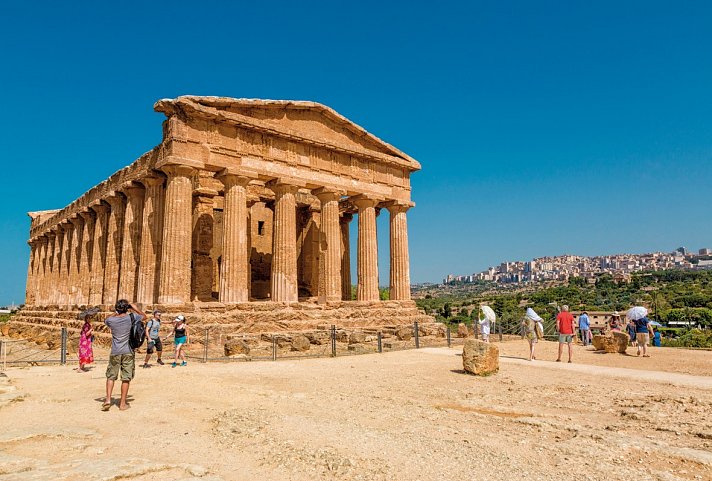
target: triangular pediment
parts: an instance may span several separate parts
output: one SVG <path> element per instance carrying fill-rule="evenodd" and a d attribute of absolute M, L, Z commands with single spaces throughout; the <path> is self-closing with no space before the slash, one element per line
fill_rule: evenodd
<path fill-rule="evenodd" d="M 249 126 L 292 138 L 299 138 L 306 141 L 334 147 L 338 150 L 366 155 L 370 153 L 379 158 L 388 157 L 412 170 L 419 170 L 419 163 L 406 154 L 375 136 L 330 108 L 316 102 L 279 100 L 243 99 L 215 97 L 182 96 L 171 100 L 162 100 L 156 103 L 155 109 L 169 115 L 176 110 L 182 110 L 194 115 L 222 118 L 221 120 Z"/>

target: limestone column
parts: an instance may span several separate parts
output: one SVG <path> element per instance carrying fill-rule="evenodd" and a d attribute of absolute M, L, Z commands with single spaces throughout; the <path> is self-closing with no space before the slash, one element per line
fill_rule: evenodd
<path fill-rule="evenodd" d="M 406 213 L 410 206 L 399 204 L 392 204 L 388 206 L 390 214 L 390 300 L 410 300 L 409 250 L 408 249 L 408 237 Z"/>
<path fill-rule="evenodd" d="M 125 205 L 125 197 L 119 193 L 115 193 L 106 199 L 110 206 L 110 210 L 108 214 L 106 241 L 106 251 L 103 288 L 102 300 L 102 304 L 109 305 L 113 305 L 117 300 L 121 257 L 123 240 L 122 235 L 124 219 Z"/>
<path fill-rule="evenodd" d="M 271 268 L 271 300 L 275 302 L 298 302 L 297 266 L 296 245 L 296 194 L 298 186 L 277 181 L 272 183 L 268 187 L 274 191 L 275 195 L 274 225 L 273 234 L 273 254 Z"/>
<path fill-rule="evenodd" d="M 121 254 L 121 262 L 118 295 L 118 299 L 126 299 L 132 302 L 136 300 L 136 290 L 140 256 L 140 245 L 141 229 L 143 221 L 142 215 L 144 200 L 144 187 L 136 184 L 129 184 L 121 189 L 127 198 L 122 234 L 123 240 Z"/>
<path fill-rule="evenodd" d="M 68 304 L 71 306 L 78 304 L 78 298 L 80 281 L 79 276 L 81 257 L 81 245 L 83 241 L 84 220 L 77 216 L 70 219 L 72 227 L 72 234 L 70 248 L 70 263 L 68 275 L 69 275 L 69 293 Z"/>
<path fill-rule="evenodd" d="M 378 279 L 376 213 L 375 208 L 379 200 L 363 197 L 354 199 L 354 203 L 358 209 L 358 234 L 357 257 L 357 275 L 358 279 L 357 290 L 357 300 L 362 301 L 375 301 L 379 300 L 379 292 Z"/>
<path fill-rule="evenodd" d="M 218 194 L 214 189 L 198 188 L 193 193 L 192 250 L 192 267 L 191 271 L 192 281 L 191 295 L 194 301 L 212 302 L 213 272 L 213 264 L 210 254 L 213 247 L 214 237 L 213 233 L 214 223 L 214 197 Z"/>
<path fill-rule="evenodd" d="M 219 301 L 225 303 L 249 302 L 249 285 L 250 273 L 248 227 L 247 186 L 251 178 L 227 173 L 223 173 L 220 178 L 224 185 L 224 199 L 221 266 L 220 268 Z"/>
<path fill-rule="evenodd" d="M 323 188 L 315 192 L 321 203 L 321 235 L 322 243 L 321 254 L 323 258 L 323 271 L 322 276 L 324 284 L 324 296 L 326 302 L 337 301 L 342 298 L 341 245 L 341 230 L 339 220 L 339 200 L 344 192 Z"/>
<path fill-rule="evenodd" d="M 160 268 L 160 280 L 158 298 L 158 304 L 182 304 L 190 301 L 191 285 L 191 248 L 192 192 L 193 188 L 191 177 L 195 171 L 192 167 L 184 165 L 167 165 L 161 169 L 168 175 L 165 196 L 163 238 Z"/>
<path fill-rule="evenodd" d="M 54 237 L 52 245 L 51 262 L 51 272 L 48 278 L 49 281 L 46 287 L 46 290 L 48 298 L 48 304 L 59 305 L 61 300 L 61 291 L 59 288 L 59 284 L 61 277 L 61 260 L 63 249 L 63 231 L 60 226 L 55 226 L 51 232 L 50 235 Z"/>
<path fill-rule="evenodd" d="M 82 218 L 83 222 L 82 240 L 80 246 L 80 253 L 78 275 L 78 283 L 77 281 L 78 291 L 74 301 L 79 305 L 87 305 L 89 302 L 89 296 L 91 281 L 91 271 L 90 271 L 94 242 L 95 218 L 93 211 L 88 210 L 79 214 Z"/>
<path fill-rule="evenodd" d="M 91 261 L 88 304 L 93 305 L 100 305 L 103 301 L 103 294 L 106 256 L 107 234 L 107 225 L 109 214 L 109 206 L 99 203 L 91 207 L 95 214 L 95 218 L 92 244 Z"/>
<path fill-rule="evenodd" d="M 353 217 L 352 214 L 345 213 L 340 217 L 341 239 L 341 299 L 348 301 L 352 300 L 351 270 L 350 257 L 350 223 Z"/>
<path fill-rule="evenodd" d="M 163 219 L 163 208 L 164 178 L 159 176 L 140 179 L 145 188 L 139 268 L 137 301 L 144 304 L 152 304 L 156 302 L 158 272 L 161 250 Z"/>
<path fill-rule="evenodd" d="M 59 225 L 62 233 L 62 246 L 61 257 L 58 274 L 59 274 L 58 287 L 59 294 L 58 297 L 58 304 L 61 306 L 69 305 L 70 301 L 70 280 L 71 258 L 71 247 L 73 231 L 73 226 L 68 220 Z"/>
<path fill-rule="evenodd" d="M 36 279 L 40 278 L 36 275 L 36 271 L 39 264 L 38 258 L 41 256 L 41 243 L 39 239 L 35 239 L 28 242 L 30 250 L 26 283 L 26 295 L 24 304 L 29 306 L 31 305 L 35 305 L 36 301 L 35 292 L 36 292 L 35 285 Z"/>

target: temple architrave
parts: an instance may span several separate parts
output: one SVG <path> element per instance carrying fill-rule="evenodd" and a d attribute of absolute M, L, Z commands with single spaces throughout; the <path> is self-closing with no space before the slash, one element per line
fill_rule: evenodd
<path fill-rule="evenodd" d="M 419 312 L 410 298 L 407 214 L 412 207 L 410 175 L 421 168 L 417 161 L 327 107 L 313 102 L 260 100 L 185 96 L 157 101 L 153 109 L 164 114 L 162 143 L 61 209 L 32 212 L 29 243 L 31 249 L 26 292 L 26 306 L 19 321 L 45 323 L 65 311 L 75 311 L 84 306 L 99 305 L 108 311 L 119 297 L 169 312 L 184 312 L 207 324 L 229 325 L 232 331 L 249 331 L 306 328 L 325 323 L 349 325 L 405 324 L 419 319 L 433 321 Z M 390 301 L 379 301 L 378 252 L 377 215 L 389 215 L 390 273 Z M 352 301 L 351 250 L 357 250 L 356 299 Z M 349 225 L 352 220 L 358 225 L 357 239 L 350 239 Z"/>

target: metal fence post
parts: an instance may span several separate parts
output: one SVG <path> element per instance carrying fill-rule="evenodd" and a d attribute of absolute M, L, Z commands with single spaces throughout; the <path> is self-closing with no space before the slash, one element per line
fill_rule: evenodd
<path fill-rule="evenodd" d="M 473 319 L 473 323 L 472 321 L 474 334 L 475 339 L 478 339 L 479 337 L 478 321 L 477 321 Z"/>
<path fill-rule="evenodd" d="M 419 338 L 419 336 L 418 321 L 414 322 L 414 329 L 415 345 L 416 349 L 420 347 Z"/>
<path fill-rule="evenodd" d="M 61 333 L 61 341 L 60 364 L 62 365 L 66 365 L 67 357 L 67 328 L 62 326 Z"/>
<path fill-rule="evenodd" d="M 377 336 L 378 352 L 381 353 L 383 352 L 382 347 L 382 335 L 381 331 L 378 331 Z"/>
<path fill-rule="evenodd" d="M 274 335 L 272 335 L 272 360 L 275 361 L 276 361 L 277 357 L 277 351 L 276 346 L 277 348 L 276 339 Z"/>
<path fill-rule="evenodd" d="M 205 330 L 204 347 L 204 351 L 203 362 L 207 364 L 208 358 L 208 353 L 209 333 L 209 328 L 206 328 Z"/>
<path fill-rule="evenodd" d="M 503 339 L 502 325 L 500 322 L 498 325 L 499 337 L 499 338 L 500 343 Z"/>
<path fill-rule="evenodd" d="M 451 345 L 451 330 L 449 326 L 448 326 L 446 330 L 447 344 L 447 345 L 450 349 Z"/>
<path fill-rule="evenodd" d="M 5 371 L 6 369 L 7 346 L 7 345 L 4 340 L 0 340 L 0 355 L 2 358 L 2 370 Z"/>
<path fill-rule="evenodd" d="M 336 326 L 332 324 L 331 329 L 331 341 L 332 353 L 332 357 L 336 357 Z"/>

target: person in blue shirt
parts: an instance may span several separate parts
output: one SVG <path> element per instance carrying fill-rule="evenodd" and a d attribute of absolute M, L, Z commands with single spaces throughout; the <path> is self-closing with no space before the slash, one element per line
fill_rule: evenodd
<path fill-rule="evenodd" d="M 580 332 L 580 337 L 584 346 L 590 345 L 591 343 L 590 318 L 585 311 L 581 313 L 578 319 L 578 325 Z"/>
<path fill-rule="evenodd" d="M 642 318 L 634 321 L 635 325 L 636 336 L 637 346 L 637 355 L 640 355 L 642 350 L 643 357 L 650 357 L 647 353 L 647 347 L 649 340 L 649 333 L 651 332 L 652 328 L 650 321 L 646 316 Z"/>
<path fill-rule="evenodd" d="M 653 328 L 653 338 L 652 345 L 656 347 L 660 347 L 661 345 L 661 333 Z"/>

